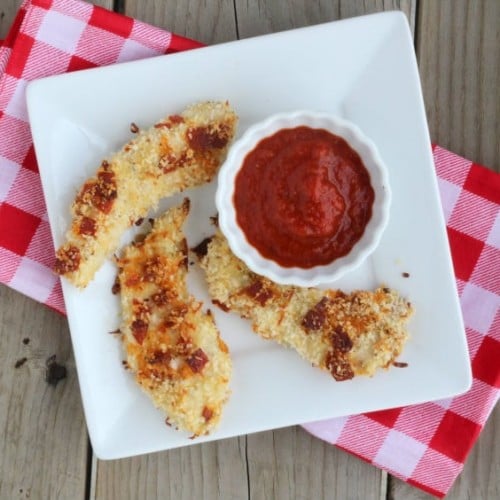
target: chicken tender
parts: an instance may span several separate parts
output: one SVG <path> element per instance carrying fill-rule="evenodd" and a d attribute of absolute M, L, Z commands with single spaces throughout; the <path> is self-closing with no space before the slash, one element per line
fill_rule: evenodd
<path fill-rule="evenodd" d="M 218 231 L 211 240 L 206 240 L 194 249 L 200 258 L 201 266 L 205 272 L 209 291 L 214 303 L 226 311 L 232 311 L 251 321 L 253 330 L 263 338 L 273 340 L 287 347 L 293 348 L 304 358 L 314 365 L 329 372 L 338 381 L 347 380 L 359 375 L 372 376 L 378 368 L 388 368 L 400 354 L 408 337 L 406 326 L 412 312 L 411 304 L 404 299 L 395 291 L 388 288 L 378 288 L 374 292 L 358 291 L 348 294 L 335 290 L 325 290 L 279 285 L 250 271 L 247 266 L 232 253 L 224 236 Z"/>
<path fill-rule="evenodd" d="M 132 128 L 137 134 L 121 150 L 103 161 L 95 176 L 85 182 L 78 194 L 71 208 L 73 219 L 64 244 L 56 252 L 55 271 L 78 287 L 86 287 L 105 260 L 118 246 L 123 232 L 137 220 L 146 216 L 149 210 L 156 207 L 160 199 L 211 181 L 225 157 L 228 147 L 234 136 L 237 118 L 227 102 L 202 102 L 189 107 L 180 115 L 170 115 L 147 131 L 139 131 L 135 124 Z"/>
<path fill-rule="evenodd" d="M 126 248 L 122 257 L 117 259 L 123 318 L 121 330 L 127 363 L 138 383 L 158 407 L 166 412 L 167 422 L 196 436 L 209 433 L 220 421 L 223 407 L 229 396 L 229 383 L 232 365 L 227 346 L 220 337 L 211 313 L 202 311 L 202 304 L 189 294 L 186 285 L 188 247 L 182 231 L 182 225 L 189 212 L 189 202 L 187 198 L 182 205 L 171 209 L 154 222 L 154 228 L 142 242 L 133 244 Z"/>

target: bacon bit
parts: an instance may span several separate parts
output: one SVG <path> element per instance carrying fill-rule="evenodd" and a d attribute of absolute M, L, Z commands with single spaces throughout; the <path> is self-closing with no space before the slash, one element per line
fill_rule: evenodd
<path fill-rule="evenodd" d="M 79 234 L 83 235 L 94 236 L 95 236 L 96 230 L 96 222 L 94 219 L 87 217 L 84 216 L 81 220 L 78 230 Z"/>
<path fill-rule="evenodd" d="M 186 362 L 194 373 L 200 373 L 208 361 L 208 357 L 200 347 L 195 351 L 194 351 L 190 357 L 186 359 Z"/>
<path fill-rule="evenodd" d="M 172 427 L 172 423 L 170 421 L 168 417 L 165 419 L 165 423 L 168 427 Z"/>
<path fill-rule="evenodd" d="M 126 360 L 122 360 L 122 364 L 124 368 L 128 370 L 130 368 L 127 361 Z"/>
<path fill-rule="evenodd" d="M 168 364 L 170 361 L 172 357 L 170 353 L 168 352 L 159 351 L 155 351 L 152 357 L 148 359 L 148 362 L 152 364 Z"/>
<path fill-rule="evenodd" d="M 164 128 L 171 129 L 173 125 L 174 124 L 169 121 L 164 121 L 166 122 L 160 122 L 154 125 L 154 128 L 161 129 L 159 128 Z"/>
<path fill-rule="evenodd" d="M 98 172 L 98 180 L 102 182 L 104 184 L 113 184 L 115 180 L 115 176 L 114 172 L 105 169 L 105 170 Z"/>
<path fill-rule="evenodd" d="M 404 362 L 396 362 L 396 361 L 392 363 L 394 367 L 401 368 L 406 368 L 408 365 L 408 363 Z"/>
<path fill-rule="evenodd" d="M 91 204 L 93 194 L 96 183 L 92 181 L 87 181 L 82 187 L 76 198 L 75 203 L 77 210 L 78 208 L 78 204 L 82 204 L 87 205 Z"/>
<path fill-rule="evenodd" d="M 338 326 L 334 328 L 334 332 L 331 336 L 331 342 L 333 347 L 336 352 L 345 353 L 349 352 L 353 348 L 353 344 L 348 334 Z"/>
<path fill-rule="evenodd" d="M 213 226 L 214 225 L 215 227 L 219 227 L 219 215 L 217 214 L 213 216 L 210 216 L 209 218 Z"/>
<path fill-rule="evenodd" d="M 335 380 L 339 381 L 343 381 L 351 379 L 355 376 L 350 365 L 348 361 L 341 355 L 333 351 L 329 351 L 326 356 L 325 363 L 326 367 L 331 373 Z"/>
<path fill-rule="evenodd" d="M 181 251 L 184 257 L 183 256 L 182 266 L 183 264 L 186 270 L 188 269 L 189 259 L 189 249 L 188 244 L 186 238 L 182 238 L 184 239 L 180 242 Z"/>
<path fill-rule="evenodd" d="M 173 124 L 177 124 L 182 123 L 184 122 L 184 118 L 181 116 L 176 114 L 168 116 L 168 120 Z"/>
<path fill-rule="evenodd" d="M 390 293 L 390 289 L 386 287 L 385 287 L 381 289 L 384 291 L 382 292 L 386 293 Z"/>
<path fill-rule="evenodd" d="M 159 165 L 162 170 L 164 174 L 172 172 L 178 168 L 183 167 L 190 159 L 187 153 L 184 150 L 180 156 L 176 156 L 175 154 L 171 153 L 165 156 L 160 159 Z"/>
<path fill-rule="evenodd" d="M 139 132 L 139 128 L 133 121 L 130 125 L 130 131 L 135 134 Z"/>
<path fill-rule="evenodd" d="M 134 240 L 132 244 L 135 246 L 141 246 L 144 242 L 147 236 L 147 234 L 143 233 L 138 233 L 134 238 Z"/>
<path fill-rule="evenodd" d="M 56 261 L 54 266 L 54 270 L 57 274 L 62 275 L 72 272 L 76 271 L 79 267 L 81 258 L 79 249 L 74 246 L 70 246 L 67 248 L 62 248 L 57 252 Z"/>
<path fill-rule="evenodd" d="M 113 331 L 110 331 L 109 334 L 121 334 L 121 330 L 119 328 Z"/>
<path fill-rule="evenodd" d="M 143 225 L 142 224 L 144 220 L 144 218 L 140 218 L 136 220 L 134 224 L 137 226 Z"/>
<path fill-rule="evenodd" d="M 155 220 L 154 218 L 149 218 L 148 221 L 152 228 L 153 226 L 154 228 Z"/>
<path fill-rule="evenodd" d="M 321 329 L 325 322 L 326 318 L 326 306 L 328 302 L 328 297 L 323 297 L 315 306 L 306 313 L 300 325 L 307 330 L 317 330 Z"/>
<path fill-rule="evenodd" d="M 182 205 L 181 207 L 183 212 L 187 215 L 188 214 L 190 209 L 191 203 L 190 199 L 187 197 L 186 196 L 183 200 Z"/>
<path fill-rule="evenodd" d="M 187 134 L 187 139 L 191 148 L 196 151 L 207 151 L 211 149 L 221 149 L 225 147 L 229 140 L 229 136 L 227 127 L 221 126 L 219 130 L 206 127 L 197 127 L 188 129 Z"/>
<path fill-rule="evenodd" d="M 141 346 L 147 334 L 148 327 L 148 323 L 145 321 L 141 319 L 137 319 L 131 324 L 132 333 L 137 342 L 138 342 Z"/>
<path fill-rule="evenodd" d="M 212 302 L 215 305 L 225 312 L 229 312 L 230 310 L 230 309 L 227 305 L 222 302 L 218 301 L 217 299 L 213 299 Z"/>
<path fill-rule="evenodd" d="M 101 199 L 97 200 L 97 198 L 94 202 L 94 206 L 102 212 L 108 215 L 111 210 L 113 205 L 114 199 L 105 200 L 101 198 Z"/>
<path fill-rule="evenodd" d="M 407 272 L 403 272 L 402 275 L 404 278 L 408 278 L 410 277 L 410 273 Z"/>
<path fill-rule="evenodd" d="M 102 212 L 109 213 L 117 196 L 117 191 L 114 172 L 103 170 L 98 173 L 97 182 L 87 182 L 82 188 L 77 198 L 77 203 L 90 204 Z"/>
<path fill-rule="evenodd" d="M 261 280 L 257 278 L 257 280 L 247 287 L 243 289 L 241 293 L 243 293 L 253 299 L 262 306 L 266 304 L 268 300 L 272 298 L 273 294 L 271 290 L 266 290 Z"/>
<path fill-rule="evenodd" d="M 14 366 L 15 368 L 19 368 L 24 365 L 27 361 L 27 359 L 28 358 L 24 357 L 17 360 Z"/>
<path fill-rule="evenodd" d="M 210 421 L 212 419 L 214 412 L 209 408 L 205 406 L 203 409 L 202 414 L 202 415 L 206 422 Z"/>
<path fill-rule="evenodd" d="M 212 240 L 213 237 L 208 237 L 204 239 L 198 244 L 198 245 L 191 249 L 196 254 L 199 259 L 201 259 L 207 255 L 208 251 L 208 246 Z"/>

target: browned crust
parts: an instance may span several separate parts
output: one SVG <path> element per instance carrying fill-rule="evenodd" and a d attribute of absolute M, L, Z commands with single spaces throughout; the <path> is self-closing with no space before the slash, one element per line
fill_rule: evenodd
<path fill-rule="evenodd" d="M 261 336 L 297 350 L 299 354 L 316 366 L 329 372 L 338 381 L 348 380 L 358 375 L 373 375 L 377 369 L 390 367 L 402 351 L 408 336 L 406 325 L 412 313 L 412 306 L 395 291 L 386 287 L 377 288 L 374 292 L 359 290 L 347 294 L 339 290 L 323 290 L 279 285 L 250 271 L 245 264 L 234 256 L 221 233 L 217 232 L 201 253 L 200 262 L 206 274 L 210 294 L 214 303 L 224 310 L 234 312 L 251 321 L 253 330 Z"/>

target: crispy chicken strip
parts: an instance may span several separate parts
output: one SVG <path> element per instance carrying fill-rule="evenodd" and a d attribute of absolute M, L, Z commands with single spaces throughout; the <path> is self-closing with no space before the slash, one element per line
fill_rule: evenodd
<path fill-rule="evenodd" d="M 194 249 L 200 258 L 201 266 L 204 270 L 213 302 L 224 310 L 231 311 L 251 320 L 253 330 L 263 338 L 273 340 L 287 347 L 293 348 L 304 358 L 316 366 L 328 371 L 338 381 L 347 380 L 359 375 L 373 375 L 378 368 L 388 368 L 400 354 L 408 337 L 406 324 L 412 313 L 412 306 L 395 291 L 388 288 L 378 288 L 374 292 L 358 291 L 348 294 L 335 290 L 323 290 L 279 285 L 250 271 L 245 264 L 232 253 L 223 235 L 218 231 L 211 240 L 206 240 Z"/>
<path fill-rule="evenodd" d="M 121 330 L 128 366 L 135 375 L 137 382 L 159 408 L 165 411 L 168 423 L 196 435 L 206 434 L 213 430 L 220 420 L 223 407 L 229 395 L 229 380 L 233 368 L 226 344 L 221 339 L 210 311 L 203 312 L 201 303 L 195 300 L 187 291 L 186 282 L 188 250 L 186 240 L 182 231 L 182 225 L 189 211 L 189 202 L 187 198 L 182 205 L 171 209 L 154 222 L 154 227 L 144 241 L 128 246 L 118 261 L 123 319 Z"/>
<path fill-rule="evenodd" d="M 237 118 L 227 102 L 202 102 L 189 107 L 180 115 L 170 115 L 147 131 L 139 131 L 135 125 L 131 129 L 139 133 L 118 152 L 103 161 L 95 176 L 86 181 L 80 190 L 71 208 L 73 219 L 64 244 L 57 250 L 55 271 L 79 287 L 85 287 L 108 256 L 117 249 L 122 233 L 138 219 L 145 217 L 149 210 L 156 207 L 160 199 L 211 181 L 225 157 L 228 146 L 234 136 Z"/>

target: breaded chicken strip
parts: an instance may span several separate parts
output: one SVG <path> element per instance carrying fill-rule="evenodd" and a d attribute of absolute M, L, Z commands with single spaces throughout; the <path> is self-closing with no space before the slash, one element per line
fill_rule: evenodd
<path fill-rule="evenodd" d="M 228 146 L 234 136 L 237 118 L 227 102 L 202 102 L 189 107 L 180 115 L 171 115 L 148 130 L 139 132 L 136 126 L 132 128 L 139 133 L 117 153 L 104 160 L 94 177 L 86 181 L 80 190 L 72 206 L 73 222 L 66 236 L 66 242 L 57 250 L 55 271 L 79 287 L 86 287 L 107 256 L 116 250 L 123 232 L 138 219 L 145 217 L 149 210 L 156 207 L 162 198 L 211 181 L 225 157 Z"/>
<path fill-rule="evenodd" d="M 226 345 L 220 337 L 210 311 L 203 312 L 201 303 L 195 300 L 189 293 L 186 286 L 187 262 L 187 243 L 182 231 L 182 225 L 189 211 L 189 202 L 187 198 L 182 205 L 171 209 L 154 222 L 154 227 L 144 241 L 128 246 L 118 261 L 123 319 L 121 330 L 128 366 L 133 372 L 138 383 L 158 407 L 167 413 L 167 422 L 196 436 L 209 433 L 220 421 L 223 406 L 228 398 L 232 364 Z"/>
<path fill-rule="evenodd" d="M 243 262 L 234 256 L 222 234 L 218 232 L 211 240 L 206 240 L 195 249 L 206 275 L 209 291 L 214 303 L 224 310 L 235 312 L 251 320 L 254 331 L 264 338 L 274 340 L 287 347 L 292 348 L 314 365 L 330 372 L 337 381 L 350 379 L 359 375 L 373 375 L 377 369 L 389 367 L 400 354 L 408 337 L 406 324 L 412 313 L 412 306 L 395 291 L 387 288 L 379 288 L 373 292 L 359 291 L 347 294 L 337 290 L 326 290 L 279 285 L 250 271 Z"/>

